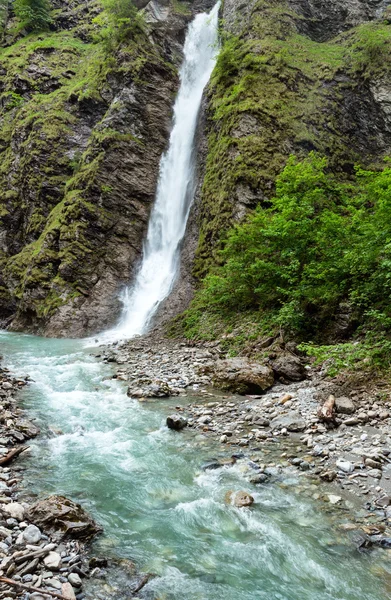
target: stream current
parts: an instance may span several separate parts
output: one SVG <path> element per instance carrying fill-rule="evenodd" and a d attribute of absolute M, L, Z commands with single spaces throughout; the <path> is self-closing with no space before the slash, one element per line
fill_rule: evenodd
<path fill-rule="evenodd" d="M 125 383 L 112 378 L 112 369 L 92 355 L 84 340 L 57 340 L 0 332 L 0 342 L 5 365 L 19 376 L 29 375 L 33 380 L 23 393 L 23 405 L 41 426 L 42 435 L 32 443 L 25 483 L 27 490 L 41 495 L 64 494 L 81 503 L 104 528 L 104 535 L 97 543 L 103 553 L 130 558 L 142 570 L 156 574 L 139 595 L 160 600 L 374 600 L 384 600 L 391 597 L 384 578 L 379 576 L 376 555 L 359 554 L 350 542 L 333 530 L 326 514 L 313 502 L 297 493 L 299 481 L 293 478 L 280 485 L 250 486 L 239 465 L 212 471 L 202 471 L 201 464 L 222 452 L 202 435 L 188 430 L 177 434 L 165 428 L 165 418 L 172 409 L 172 402 L 141 403 L 127 396 Z M 180 246 L 184 233 L 194 188 L 192 154 L 197 118 L 203 91 L 213 69 L 217 50 L 218 4 L 209 15 L 198 15 L 190 26 L 184 49 L 185 60 L 181 70 L 181 86 L 174 109 L 174 122 L 168 152 L 162 157 L 156 201 L 152 213 L 142 261 L 135 283 L 125 294 L 123 317 L 119 325 L 106 339 L 121 339 L 143 332 L 159 305 L 170 292 L 178 271 Z M 231 490 L 248 490 L 256 501 L 252 509 L 238 509 L 225 503 L 225 493 Z M 105 592 L 88 598 L 106 600 Z"/>

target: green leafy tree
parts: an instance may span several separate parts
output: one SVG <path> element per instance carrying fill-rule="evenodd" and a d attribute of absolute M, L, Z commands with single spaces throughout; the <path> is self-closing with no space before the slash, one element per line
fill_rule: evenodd
<path fill-rule="evenodd" d="M 136 7 L 132 0 L 102 0 L 105 11 L 95 19 L 95 23 L 102 26 L 101 35 L 106 45 L 107 51 L 112 52 L 120 44 L 134 38 L 136 35 L 144 30 L 144 20 L 142 15 Z"/>
<path fill-rule="evenodd" d="M 51 22 L 51 7 L 50 0 L 15 0 L 14 7 L 16 16 L 26 29 L 30 31 L 40 31 L 48 28 Z"/>
<path fill-rule="evenodd" d="M 376 324 L 391 331 L 391 168 L 388 164 L 382 172 L 371 172 L 358 169 L 356 179 L 351 182 L 341 182 L 328 172 L 326 159 L 313 154 L 300 162 L 293 156 L 276 182 L 276 193 L 269 208 L 258 207 L 245 221 L 229 232 L 221 257 L 222 265 L 207 276 L 194 304 L 196 310 L 206 310 L 229 314 L 258 309 L 261 318 L 266 315 L 271 316 L 276 324 L 301 333 L 304 337 L 320 331 L 329 324 L 341 304 L 348 302 L 358 322 Z"/>

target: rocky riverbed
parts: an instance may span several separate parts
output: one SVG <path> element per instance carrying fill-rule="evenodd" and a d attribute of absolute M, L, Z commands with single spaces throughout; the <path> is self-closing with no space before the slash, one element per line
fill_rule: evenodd
<path fill-rule="evenodd" d="M 330 379 L 320 370 L 305 364 L 301 357 L 289 352 L 274 355 L 262 365 L 247 359 L 227 359 L 218 343 L 188 344 L 182 341 L 158 339 L 154 335 L 133 340 L 104 352 L 104 360 L 119 364 L 115 377 L 128 382 L 128 394 L 145 402 L 149 398 L 190 395 L 193 400 L 188 404 L 179 399 L 169 424 L 173 429 L 194 428 L 220 441 L 223 458 L 213 459 L 202 468 L 216 469 L 240 462 L 251 483 L 267 485 L 295 473 L 315 484 L 314 498 L 327 503 L 336 510 L 349 511 L 352 517 L 345 527 L 357 533 L 355 540 L 360 549 L 375 546 L 391 549 L 391 396 L 386 384 L 352 383 L 341 378 Z M 319 410 L 328 398 L 334 398 L 332 419 L 323 419 Z"/>

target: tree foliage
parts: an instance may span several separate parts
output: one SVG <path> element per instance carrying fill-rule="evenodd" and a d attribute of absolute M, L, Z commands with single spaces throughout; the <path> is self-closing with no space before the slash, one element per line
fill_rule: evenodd
<path fill-rule="evenodd" d="M 101 37 L 105 43 L 108 51 L 113 51 L 118 45 L 131 39 L 144 28 L 144 21 L 143 17 L 134 4 L 132 0 L 102 0 L 104 11 L 95 21 L 102 26 L 101 33 Z"/>
<path fill-rule="evenodd" d="M 274 321 L 282 326 L 303 334 L 313 333 L 326 325 L 342 303 L 348 303 L 360 323 L 370 320 L 384 328 L 391 328 L 391 168 L 388 164 L 381 173 L 357 169 L 354 182 L 341 182 L 327 171 L 327 160 L 312 153 L 306 160 L 299 161 L 293 156 L 277 180 L 275 196 L 269 208 L 258 207 L 247 219 L 229 232 L 221 257 L 222 265 L 207 276 L 196 301 L 199 308 L 223 312 L 258 310 L 264 314 L 273 314 Z"/>
<path fill-rule="evenodd" d="M 50 0 L 15 0 L 14 5 L 15 14 L 19 20 L 28 31 L 38 31 L 47 29 L 51 22 L 51 5 Z"/>

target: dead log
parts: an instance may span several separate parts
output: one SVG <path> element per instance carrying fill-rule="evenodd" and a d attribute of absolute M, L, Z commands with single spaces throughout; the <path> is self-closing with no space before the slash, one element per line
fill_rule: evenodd
<path fill-rule="evenodd" d="M 331 394 L 321 407 L 319 407 L 318 412 L 318 419 L 326 423 L 334 423 L 335 419 L 334 411 L 335 403 L 335 397 Z"/>
<path fill-rule="evenodd" d="M 70 599 L 56 592 L 50 590 L 39 588 L 25 584 L 23 584 L 19 581 L 17 581 L 4 577 L 0 577 L 0 583 L 4 583 L 8 585 L 26 590 L 30 592 L 36 592 L 44 595 L 51 596 L 60 600 L 68 600 Z"/>
<path fill-rule="evenodd" d="M 16 458 L 18 456 L 29 448 L 28 446 L 21 446 L 19 447 L 14 449 L 7 453 L 4 457 L 0 458 L 0 466 L 2 466 L 6 465 Z"/>

